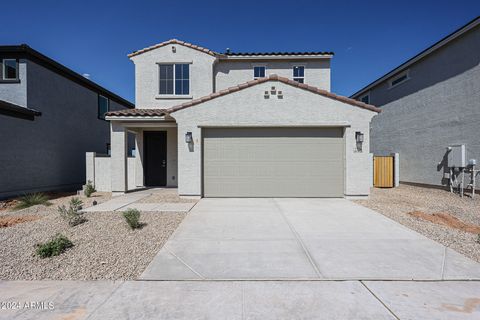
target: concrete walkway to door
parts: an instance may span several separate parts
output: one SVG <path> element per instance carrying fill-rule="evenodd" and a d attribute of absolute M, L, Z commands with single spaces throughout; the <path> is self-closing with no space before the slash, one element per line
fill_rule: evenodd
<path fill-rule="evenodd" d="M 465 280 L 480 279 L 480 264 L 473 261 L 369 209 L 343 199 L 202 199 L 192 210 L 174 234 L 140 277 L 145 280 L 322 280 Z"/>

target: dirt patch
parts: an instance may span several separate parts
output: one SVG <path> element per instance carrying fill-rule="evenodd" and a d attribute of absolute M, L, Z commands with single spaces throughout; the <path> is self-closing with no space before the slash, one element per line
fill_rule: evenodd
<path fill-rule="evenodd" d="M 31 221 L 33 221 L 37 220 L 41 218 L 40 216 L 35 216 L 24 215 L 20 216 L 8 216 L 0 217 L 0 228 L 10 227 L 14 225 Z"/>
<path fill-rule="evenodd" d="M 419 211 L 427 214 L 440 213 L 445 213 L 468 225 L 480 226 L 480 196 L 477 196 L 473 199 L 469 197 L 461 197 L 457 194 L 450 193 L 449 190 L 426 188 L 401 184 L 399 187 L 386 189 L 372 188 L 370 198 L 353 201 L 374 210 L 394 220 L 423 235 L 459 252 L 476 261 L 480 262 L 480 244 L 478 241 L 478 234 L 467 232 L 460 228 L 454 228 L 451 223 L 447 224 L 440 224 L 408 214 L 410 212 Z"/>
<path fill-rule="evenodd" d="M 17 199 L 10 199 L 6 200 L 0 201 L 0 211 L 5 210 L 10 210 L 14 208 L 19 202 Z"/>
<path fill-rule="evenodd" d="M 406 214 L 434 223 L 457 229 L 467 232 L 476 234 L 480 234 L 480 226 L 475 225 L 466 223 L 451 215 L 447 213 L 436 213 L 428 214 L 422 211 L 413 211 Z"/>

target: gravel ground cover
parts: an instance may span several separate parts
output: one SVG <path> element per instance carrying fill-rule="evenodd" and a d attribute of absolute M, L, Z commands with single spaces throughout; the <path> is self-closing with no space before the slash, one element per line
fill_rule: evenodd
<path fill-rule="evenodd" d="M 184 198 L 180 198 L 178 195 L 178 191 L 177 189 L 161 188 L 163 189 L 158 189 L 151 195 L 136 202 L 139 203 L 159 203 L 163 202 L 176 203 L 191 203 L 196 202 L 199 200 Z"/>
<path fill-rule="evenodd" d="M 121 280 L 135 279 L 140 275 L 184 217 L 185 213 L 174 213 L 142 212 L 140 220 L 144 225 L 141 229 L 131 230 L 126 223 L 120 212 L 93 212 L 84 214 L 87 222 L 70 228 L 67 223 L 61 219 L 56 207 L 63 204 L 68 205 L 72 195 L 51 200 L 52 206 L 40 205 L 17 211 L 5 210 L 0 212 L 0 218 L 10 217 L 39 216 L 38 220 L 19 223 L 12 226 L 0 228 L 0 280 L 41 280 L 45 279 L 66 280 L 94 280 L 98 279 Z M 65 235 L 74 243 L 74 247 L 59 256 L 42 259 L 35 255 L 35 244 L 48 241 L 58 233 Z M 86 207 L 90 206 L 95 199 L 99 204 L 111 198 L 109 194 L 96 193 L 92 198 L 80 197 Z"/>
<path fill-rule="evenodd" d="M 396 188 L 388 189 L 373 188 L 369 199 L 363 200 L 356 200 L 355 202 L 372 209 L 422 234 L 427 237 L 455 250 L 480 263 L 480 245 L 477 234 L 463 231 L 452 227 L 427 221 L 417 214 L 410 214 L 417 211 L 433 216 L 431 220 L 435 220 L 433 214 L 447 214 L 452 216 L 469 225 L 480 226 L 480 195 L 476 195 L 474 199 L 467 197 L 462 198 L 457 194 L 453 194 L 445 190 L 418 187 L 403 184 Z"/>

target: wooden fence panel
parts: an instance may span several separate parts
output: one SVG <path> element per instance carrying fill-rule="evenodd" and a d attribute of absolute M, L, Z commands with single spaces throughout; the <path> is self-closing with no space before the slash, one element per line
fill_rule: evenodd
<path fill-rule="evenodd" d="M 374 187 L 385 188 L 392 188 L 394 185 L 394 160 L 393 156 L 374 156 Z"/>

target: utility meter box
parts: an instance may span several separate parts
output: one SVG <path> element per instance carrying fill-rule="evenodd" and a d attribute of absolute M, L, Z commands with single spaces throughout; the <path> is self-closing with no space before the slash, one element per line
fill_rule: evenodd
<path fill-rule="evenodd" d="M 448 163 L 448 167 L 453 168 L 451 167 L 460 168 L 465 168 L 466 166 L 466 156 L 465 145 L 463 144 L 461 145 L 453 145 L 448 147 L 449 150 L 447 158 Z"/>

